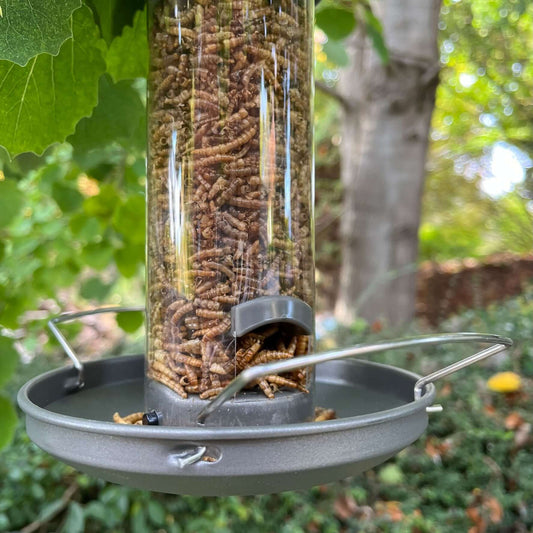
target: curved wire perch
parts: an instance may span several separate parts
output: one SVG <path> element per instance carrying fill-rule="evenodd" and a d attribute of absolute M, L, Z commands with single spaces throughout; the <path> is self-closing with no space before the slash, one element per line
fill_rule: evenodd
<path fill-rule="evenodd" d="M 442 334 L 416 337 L 401 340 L 385 341 L 373 344 L 353 346 L 349 348 L 297 357 L 293 359 L 273 362 L 245 369 L 216 397 L 198 414 L 197 423 L 203 425 L 207 417 L 250 382 L 265 376 L 289 371 L 330 361 L 398 349 L 456 343 L 484 343 L 492 346 L 419 379 L 414 386 L 414 399 L 418 400 L 423 396 L 426 386 L 435 381 L 473 364 L 495 355 L 512 346 L 513 341 L 509 338 L 491 334 L 468 333 Z M 143 305 L 137 307 L 111 307 L 79 312 L 61 314 L 48 322 L 48 327 L 74 365 L 78 373 L 75 382 L 66 386 L 71 391 L 80 390 L 84 385 L 84 366 L 64 336 L 56 325 L 88 316 L 105 313 L 137 312 L 146 310 Z"/>
<path fill-rule="evenodd" d="M 102 308 L 86 311 L 64 313 L 49 320 L 48 327 L 65 352 L 72 362 L 74 367 L 78 373 L 75 381 L 66 385 L 70 392 L 78 390 L 84 387 L 84 366 L 71 346 L 57 326 L 57 324 L 64 323 L 88 316 L 105 313 L 116 313 L 140 311 L 145 312 L 145 306 L 139 306 L 137 307 L 114 307 Z"/>
<path fill-rule="evenodd" d="M 475 333 L 455 333 L 424 336 L 400 340 L 386 341 L 368 345 L 358 345 L 348 348 L 303 356 L 293 359 L 270 363 L 249 368 L 240 373 L 229 385 L 200 412 L 197 419 L 198 425 L 203 425 L 208 416 L 249 383 L 267 375 L 290 371 L 300 368 L 340 359 L 377 353 L 389 350 L 454 343 L 487 343 L 493 346 L 426 376 L 417 381 L 414 388 L 414 394 L 415 400 L 421 398 L 427 385 L 472 364 L 494 355 L 512 346 L 513 341 L 509 338 L 496 335 Z"/>

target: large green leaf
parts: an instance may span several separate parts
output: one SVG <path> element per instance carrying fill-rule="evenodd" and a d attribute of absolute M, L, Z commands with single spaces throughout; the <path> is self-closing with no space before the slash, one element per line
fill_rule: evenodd
<path fill-rule="evenodd" d="M 15 410 L 9 399 L 2 395 L 0 395 L 0 450 L 11 442 L 17 423 L 17 418 Z"/>
<path fill-rule="evenodd" d="M 41 54 L 32 59 L 24 68 L 7 61 L 0 61 L 0 143 L 13 155 L 27 151 L 42 153 L 51 143 L 63 141 L 75 128 L 76 123 L 83 117 L 89 115 L 97 102 L 98 94 L 98 80 L 105 69 L 105 62 L 102 55 L 103 41 L 99 40 L 99 33 L 89 8 L 83 7 L 74 12 L 72 19 L 73 37 L 64 43 L 58 55 Z"/>
<path fill-rule="evenodd" d="M 14 373 L 18 362 L 19 357 L 17 352 L 13 346 L 13 341 L 5 337 L 0 337 L 0 387 L 9 381 Z"/>
<path fill-rule="evenodd" d="M 71 17 L 74 10 L 81 6 L 81 0 L 0 0 L 3 15 L 0 19 L 0 59 L 10 61 L 22 66 L 26 65 L 29 60 L 38 54 L 45 53 L 56 55 L 64 42 L 72 36 L 72 30 Z"/>
<path fill-rule="evenodd" d="M 334 4 L 330 1 L 319 6 L 316 13 L 316 23 L 326 34 L 331 39 L 336 40 L 340 40 L 345 38 L 352 33 L 356 26 L 356 21 L 353 10 Z"/>
<path fill-rule="evenodd" d="M 103 76 L 100 81 L 99 88 L 99 101 L 91 116 L 81 120 L 76 127 L 76 132 L 67 139 L 74 146 L 74 154 L 77 161 L 82 164 L 92 150 L 103 148 L 115 142 L 128 146 L 130 140 L 135 133 L 139 123 L 145 113 L 145 109 L 137 91 L 132 86 L 131 81 L 121 81 L 114 84 L 108 76 Z"/>
<path fill-rule="evenodd" d="M 0 229 L 8 225 L 19 212 L 23 206 L 24 200 L 23 194 L 17 187 L 17 182 L 14 180 L 9 180 L 0 181 Z"/>
<path fill-rule="evenodd" d="M 136 13 L 133 23 L 133 27 L 125 26 L 121 36 L 114 39 L 109 48 L 107 59 L 108 71 L 115 81 L 140 77 L 146 77 L 148 70 L 148 55 L 147 32 L 146 9 Z"/>

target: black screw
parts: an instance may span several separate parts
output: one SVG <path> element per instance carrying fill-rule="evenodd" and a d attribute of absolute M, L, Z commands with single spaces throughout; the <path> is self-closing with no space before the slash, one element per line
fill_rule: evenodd
<path fill-rule="evenodd" d="M 143 414 L 142 420 L 142 424 L 145 425 L 159 425 L 162 421 L 162 414 L 157 411 L 153 410 Z"/>

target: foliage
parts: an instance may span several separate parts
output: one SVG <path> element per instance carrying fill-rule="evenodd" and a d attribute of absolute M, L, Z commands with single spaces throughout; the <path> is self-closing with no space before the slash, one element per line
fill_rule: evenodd
<path fill-rule="evenodd" d="M 521 0 L 504 4 L 476 0 L 470 1 L 444 2 L 439 26 L 442 69 L 433 119 L 428 167 L 429 171 L 423 203 L 423 221 L 420 232 L 421 258 L 438 260 L 469 256 L 478 257 L 501 251 L 524 253 L 533 250 L 533 212 L 530 201 L 533 196 L 530 177 L 512 187 L 513 169 L 522 165 L 531 174 L 533 167 L 533 116 L 530 103 L 530 89 L 533 82 L 533 66 L 530 60 L 533 49 L 533 3 Z M 507 151 L 506 170 L 499 169 L 499 179 L 506 183 L 502 193 L 490 195 L 486 191 L 492 175 L 496 148 Z M 514 156 L 518 162 L 511 169 L 509 159 Z"/>
<path fill-rule="evenodd" d="M 365 533 L 409 532 L 450 533 L 469 530 L 473 532 L 527 531 L 533 528 L 533 516 L 530 504 L 533 493 L 533 454 L 531 444 L 531 393 L 533 381 L 533 352 L 530 341 L 533 335 L 533 299 L 531 294 L 482 311 L 468 312 L 446 325 L 444 330 L 471 329 L 504 333 L 517 340 L 510 356 L 498 369 L 520 373 L 524 382 L 523 395 L 504 398 L 488 389 L 486 381 L 495 371 L 490 367 L 470 367 L 440 384 L 438 401 L 444 404 L 444 413 L 431 415 L 429 429 L 416 443 L 385 464 L 355 478 L 303 491 L 256 497 L 201 498 L 162 495 L 109 484 L 79 473 L 56 461 L 33 445 L 20 426 L 14 443 L 0 455 L 0 531 L 18 530 L 38 520 L 42 531 L 136 531 L 195 532 L 326 532 L 351 531 Z M 466 354 L 458 347 L 442 346 L 427 354 L 392 352 L 373 359 L 418 372 L 427 373 Z M 356 334 L 345 331 L 344 343 L 395 336 L 395 332 L 374 333 L 363 326 Z M 43 361 L 37 361 L 24 368 L 18 380 L 23 381 L 32 373 L 41 372 Z M 414 325 L 411 333 L 421 333 Z M 343 338 L 340 331 L 333 338 Z"/>

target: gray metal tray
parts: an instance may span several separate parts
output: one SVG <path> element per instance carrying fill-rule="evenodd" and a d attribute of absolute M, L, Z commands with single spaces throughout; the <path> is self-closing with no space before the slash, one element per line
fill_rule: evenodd
<path fill-rule="evenodd" d="M 420 399 L 413 401 L 413 388 L 419 377 L 403 370 L 364 361 L 334 361 L 317 366 L 316 405 L 335 409 L 339 418 L 329 421 L 248 428 L 191 428 L 117 425 L 110 421 L 116 410 L 123 414 L 143 410 L 143 389 L 144 367 L 142 356 L 128 356 L 85 364 L 85 387 L 77 393 L 66 394 L 63 385 L 75 373 L 72 368 L 56 370 L 35 378 L 24 386 L 19 393 L 19 404 L 26 413 L 26 427 L 30 438 L 45 451 L 80 470 L 116 483 L 167 493 L 213 496 L 268 493 L 303 488 L 352 476 L 381 463 L 417 439 L 426 428 L 428 420 L 426 409 L 434 400 L 435 390 L 431 384 Z M 188 462 L 198 454 L 217 458 L 216 462 Z"/>
<path fill-rule="evenodd" d="M 429 412 L 443 408 L 431 405 L 435 396 L 434 381 L 466 366 L 501 352 L 513 344 L 510 339 L 494 335 L 467 333 L 428 336 L 359 346 L 251 367 L 241 373 L 199 413 L 196 427 L 118 425 L 111 421 L 115 410 L 123 414 L 144 410 L 144 357 L 130 356 L 82 364 L 54 324 L 98 312 L 122 312 L 122 308 L 109 308 L 89 312 L 64 315 L 51 320 L 50 328 L 74 363 L 72 367 L 52 371 L 35 378 L 22 387 L 18 396 L 19 405 L 26 414 L 26 428 L 31 439 L 45 451 L 80 470 L 116 483 L 160 492 L 206 496 L 249 495 L 305 488 L 355 475 L 383 462 L 416 440 L 427 427 Z M 316 364 L 315 405 L 335 409 L 338 418 L 330 421 L 247 427 L 208 427 L 209 417 L 248 383 L 262 376 Z M 424 377 L 394 367 L 347 358 L 395 349 L 465 342 L 487 343 L 493 345 L 477 353 Z M 203 461 L 205 455 L 213 458 L 214 462 Z"/>

